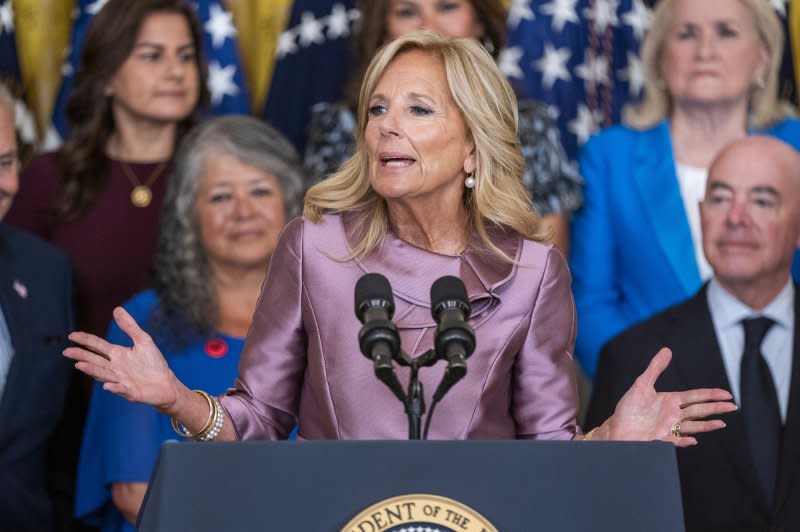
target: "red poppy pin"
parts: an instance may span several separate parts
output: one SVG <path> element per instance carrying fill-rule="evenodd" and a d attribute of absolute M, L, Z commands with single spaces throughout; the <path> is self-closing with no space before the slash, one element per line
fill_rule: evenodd
<path fill-rule="evenodd" d="M 219 338 L 214 338 L 207 341 L 205 345 L 205 351 L 207 355 L 213 358 L 222 358 L 227 354 L 228 350 L 228 345 L 223 339 Z"/>

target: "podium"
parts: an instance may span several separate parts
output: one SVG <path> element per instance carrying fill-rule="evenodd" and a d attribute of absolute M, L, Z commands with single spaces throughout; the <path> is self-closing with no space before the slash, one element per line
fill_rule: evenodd
<path fill-rule="evenodd" d="M 163 446 L 139 517 L 138 530 L 146 532 L 263 531 L 432 532 L 492 530 L 477 523 L 481 516 L 499 531 L 625 531 L 674 532 L 684 530 L 683 516 L 675 451 L 670 443 L 655 442 L 443 441 L 295 441 L 275 442 L 168 443 Z M 464 506 L 460 509 L 413 498 L 422 495 L 440 497 Z M 401 496 L 407 497 L 380 507 L 381 502 Z"/>

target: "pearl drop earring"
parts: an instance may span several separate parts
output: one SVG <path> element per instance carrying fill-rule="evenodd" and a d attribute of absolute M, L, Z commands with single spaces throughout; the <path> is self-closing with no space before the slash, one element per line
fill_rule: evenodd
<path fill-rule="evenodd" d="M 470 172 L 467 176 L 464 183 L 466 188 L 470 189 L 474 188 L 476 184 L 476 180 L 474 176 L 474 172 Z"/>

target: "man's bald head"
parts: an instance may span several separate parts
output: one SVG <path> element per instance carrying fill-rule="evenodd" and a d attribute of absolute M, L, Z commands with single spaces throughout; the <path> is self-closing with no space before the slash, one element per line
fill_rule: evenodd
<path fill-rule="evenodd" d="M 705 198 L 701 205 L 704 252 L 719 281 L 736 295 L 736 288 L 750 287 L 762 291 L 766 297 L 775 296 L 789 278 L 793 254 L 800 243 L 800 153 L 789 145 L 772 137 L 750 136 L 738 140 L 725 147 L 717 156 L 709 171 Z"/>
<path fill-rule="evenodd" d="M 731 165 L 746 164 L 757 165 L 767 172 L 774 172 L 778 174 L 793 178 L 797 181 L 796 186 L 800 187 L 800 152 L 788 144 L 774 137 L 768 136 L 746 136 L 729 144 L 720 151 L 713 162 L 709 170 L 709 184 L 713 176 L 723 171 Z"/>

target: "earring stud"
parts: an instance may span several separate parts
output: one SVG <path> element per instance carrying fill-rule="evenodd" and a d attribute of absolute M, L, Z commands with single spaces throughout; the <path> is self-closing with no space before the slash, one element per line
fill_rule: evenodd
<path fill-rule="evenodd" d="M 476 180 L 474 176 L 474 172 L 470 172 L 467 176 L 464 183 L 465 187 L 469 189 L 473 189 L 474 188 L 476 184 Z"/>

